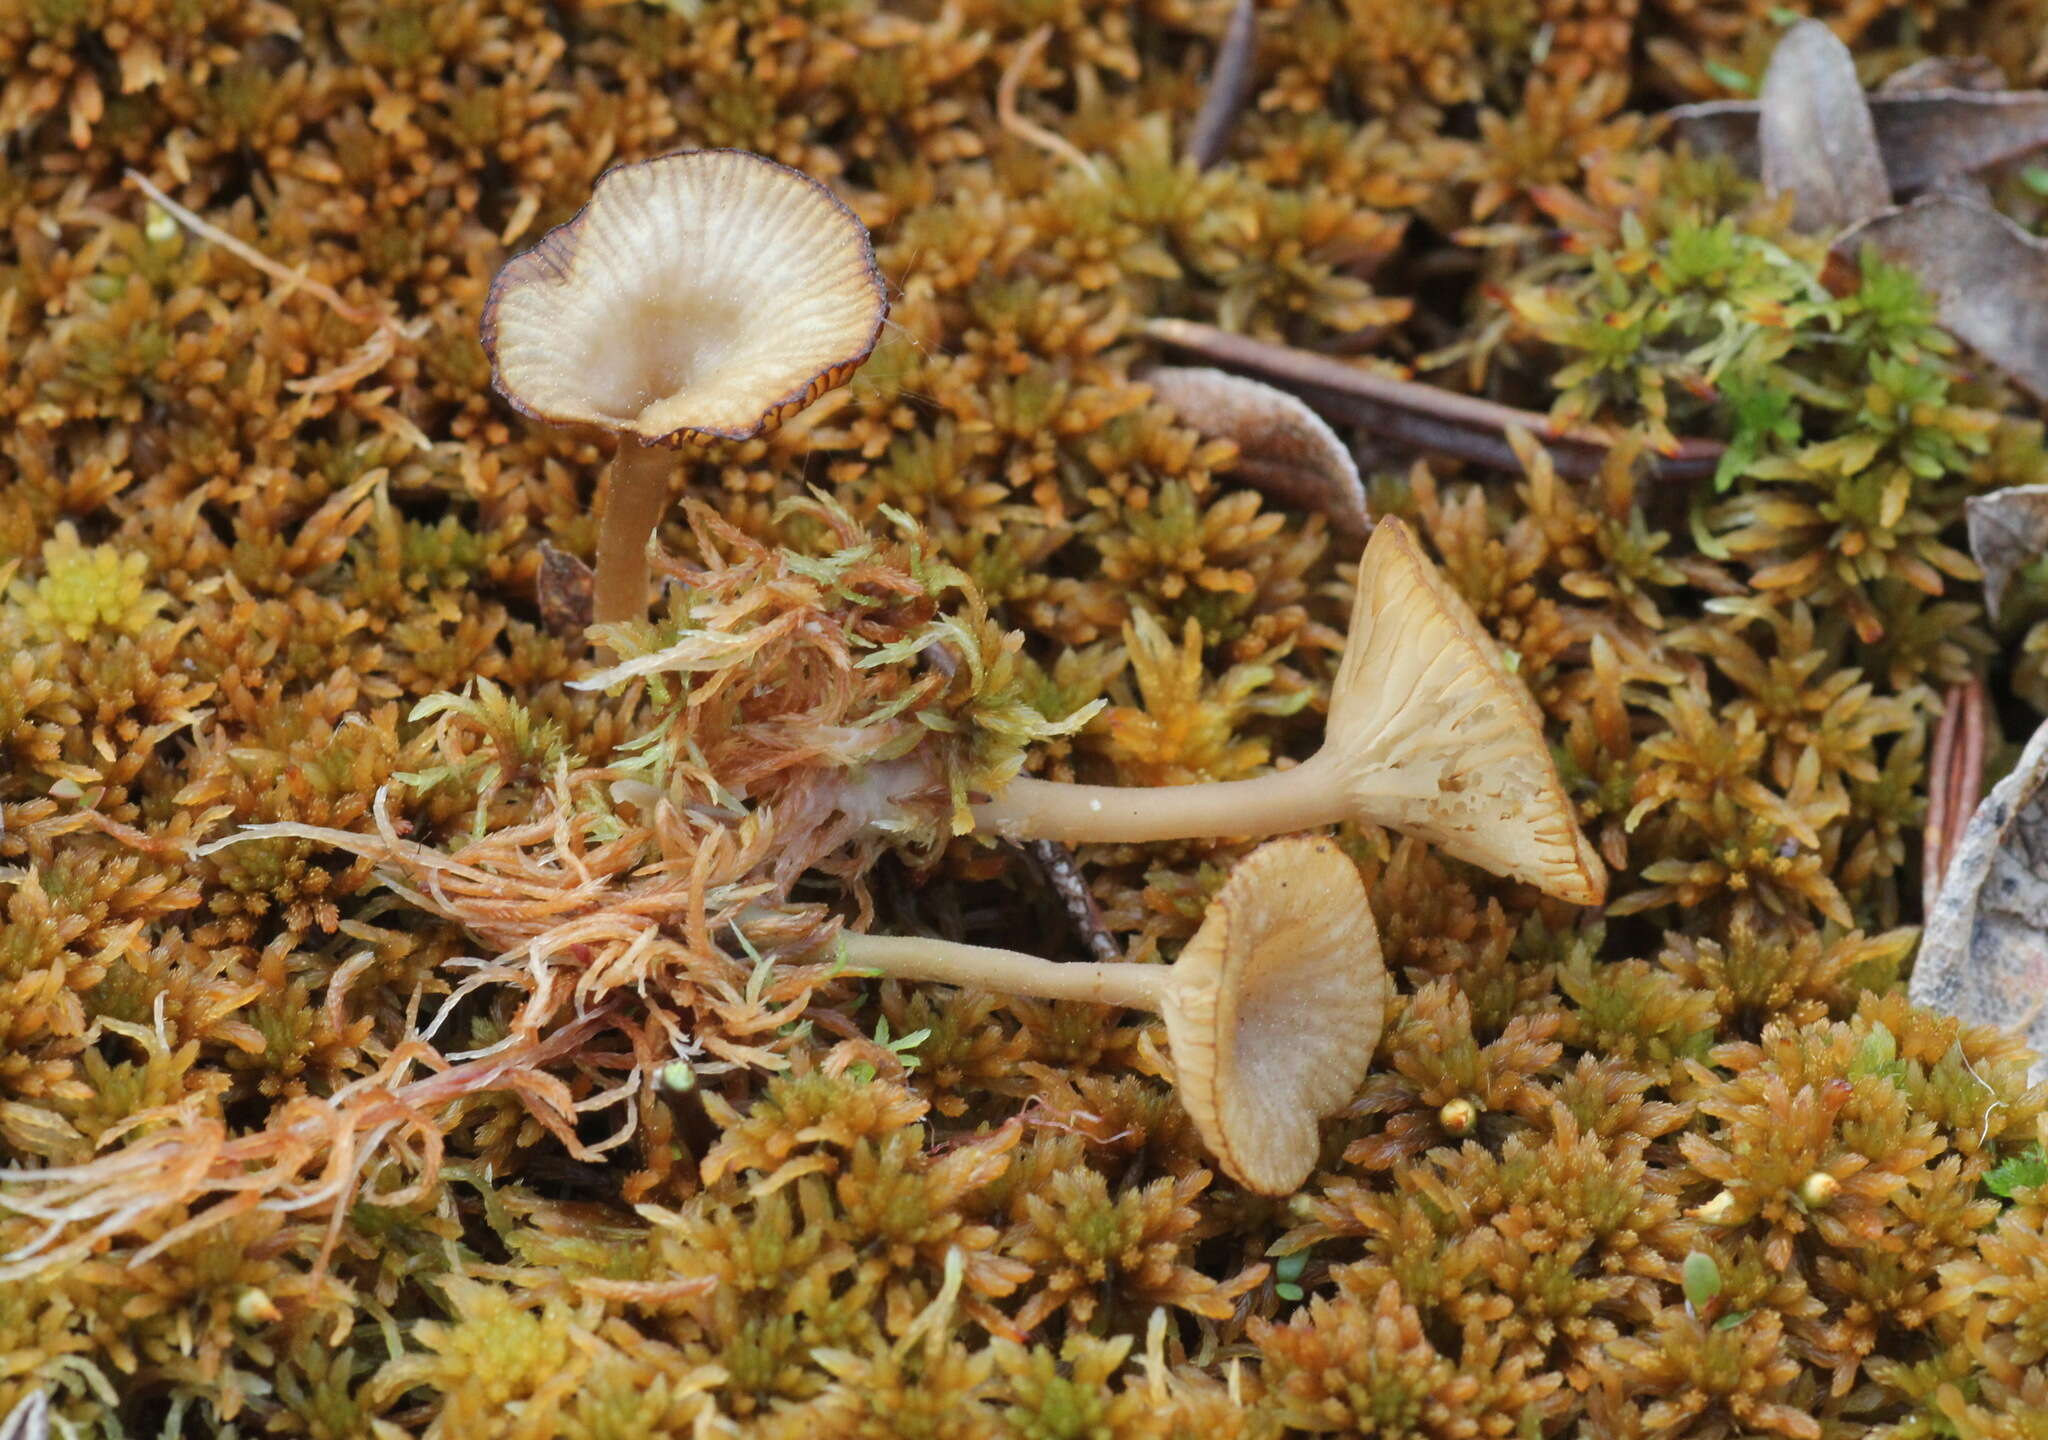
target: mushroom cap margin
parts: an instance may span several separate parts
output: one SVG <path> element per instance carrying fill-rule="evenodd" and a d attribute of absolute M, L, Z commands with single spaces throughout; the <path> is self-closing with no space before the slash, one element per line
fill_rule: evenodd
<path fill-rule="evenodd" d="M 519 412 L 548 423 L 587 425 L 669 447 L 759 437 L 846 381 L 871 355 L 888 312 L 887 292 L 864 224 L 828 187 L 804 173 L 744 150 L 685 150 L 613 167 L 600 176 L 584 209 L 499 269 L 486 299 L 480 333 L 496 390 Z M 703 415 L 661 390 L 660 374 L 634 376 L 636 358 L 658 360 L 679 336 L 698 344 L 722 326 L 753 365 L 754 394 L 721 398 Z M 718 300 L 717 324 L 686 325 L 690 287 Z M 760 363 L 770 349 L 809 329 L 812 343 L 777 364 Z M 806 263 L 825 276 L 812 286 L 800 284 Z M 609 390 L 608 406 L 592 397 Z"/>
<path fill-rule="evenodd" d="M 1176 961 L 1164 1013 L 1183 1104 L 1227 1173 L 1256 1192 L 1279 1195 L 1297 1189 L 1313 1169 L 1320 1147 L 1319 1121 L 1353 1098 L 1369 1067 L 1384 1021 L 1388 987 L 1377 932 L 1364 886 L 1351 859 L 1327 837 L 1294 836 L 1266 843 L 1240 862 L 1213 901 L 1201 928 Z"/>

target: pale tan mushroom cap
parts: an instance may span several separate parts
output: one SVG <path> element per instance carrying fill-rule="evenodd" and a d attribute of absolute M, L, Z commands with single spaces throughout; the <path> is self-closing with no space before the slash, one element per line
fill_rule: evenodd
<path fill-rule="evenodd" d="M 524 413 L 557 423 L 581 423 L 629 434 L 648 444 L 749 438 L 772 428 L 850 376 L 871 352 L 887 312 L 886 294 L 864 226 L 828 189 L 799 172 L 740 150 L 704 150 L 670 155 L 606 172 L 582 213 L 506 264 L 494 282 L 483 318 L 483 341 L 499 391 Z"/>
<path fill-rule="evenodd" d="M 1290 837 L 1265 844 L 1241 861 L 1211 904 L 1205 922 L 1175 964 L 1164 1011 L 1182 1102 L 1226 1172 L 1253 1191 L 1272 1194 L 1292 1192 L 1307 1178 L 1319 1154 L 1319 1119 L 1349 1102 L 1367 1072 L 1384 1020 L 1387 985 L 1376 927 L 1356 865 L 1328 838 Z"/>
<path fill-rule="evenodd" d="M 1582 832 L 1543 734 L 1541 712 L 1466 603 L 1439 574 L 1403 521 L 1391 517 L 1380 520 L 1363 556 L 1345 656 L 1334 688 L 1325 751 L 1340 756 L 1353 805 L 1367 817 L 1429 841 L 1448 853 L 1580 905 L 1599 904 L 1606 894 L 1606 869 Z"/>

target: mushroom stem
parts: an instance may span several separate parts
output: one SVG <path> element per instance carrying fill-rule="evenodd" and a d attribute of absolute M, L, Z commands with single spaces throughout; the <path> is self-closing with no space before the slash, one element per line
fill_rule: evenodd
<path fill-rule="evenodd" d="M 1332 690 L 1323 746 L 1297 767 L 1243 780 L 1160 787 L 1095 787 L 1019 778 L 973 809 L 974 824 L 1003 838 L 1118 843 L 1217 837 L 1257 837 L 1350 821 L 1386 826 L 1578 905 L 1602 904 L 1607 884 L 1604 863 L 1586 840 L 1545 739 L 1542 714 L 1465 601 L 1434 568 L 1403 521 L 1390 515 L 1378 521 L 1360 564 L 1349 638 Z"/>
<path fill-rule="evenodd" d="M 933 939 L 909 938 L 843 932 L 839 939 L 847 964 L 900 979 L 935 982 L 1035 997 L 1161 1011 L 1173 972 L 1165 967 L 1120 963 L 1059 963 L 1018 952 Z"/>
<path fill-rule="evenodd" d="M 994 799 L 972 807 L 976 827 L 1007 839 L 1051 839 L 1065 842 L 1140 843 L 1196 837 L 1254 837 L 1306 830 L 1343 821 L 1354 813 L 1350 797 L 1331 763 L 1320 753 L 1302 764 L 1247 779 L 1152 787 L 1101 786 L 1016 778 Z"/>
<path fill-rule="evenodd" d="M 593 622 L 607 624 L 645 617 L 649 588 L 648 541 L 669 507 L 668 477 L 673 464 L 673 452 L 623 435 L 608 475 L 595 567 Z"/>
<path fill-rule="evenodd" d="M 845 960 L 892 976 L 1151 1011 L 1164 1020 L 1177 1090 L 1194 1126 L 1227 1173 L 1260 1194 L 1292 1191 L 1312 1172 L 1320 1150 L 1318 1121 L 1352 1099 L 1369 1066 L 1383 1024 L 1387 985 L 1378 936 L 1364 884 L 1352 860 L 1327 838 L 1291 837 L 1263 845 L 1238 864 L 1210 902 L 1201 925 L 1170 966 L 1051 962 L 1015 952 L 930 940 L 841 934 Z"/>

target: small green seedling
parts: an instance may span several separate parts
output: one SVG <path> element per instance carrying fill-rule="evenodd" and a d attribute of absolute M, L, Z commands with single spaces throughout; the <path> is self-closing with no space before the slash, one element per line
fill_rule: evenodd
<path fill-rule="evenodd" d="M 1706 1252 L 1692 1251 L 1685 1258 L 1682 1268 L 1682 1285 L 1688 1312 L 1697 1315 L 1721 1294 L 1722 1280 L 1716 1261 Z"/>
<path fill-rule="evenodd" d="M 1300 1281 L 1304 1273 L 1308 1259 L 1307 1252 L 1299 1252 L 1281 1258 L 1276 1263 L 1274 1269 L 1276 1280 L 1275 1294 L 1281 1299 L 1296 1302 L 1303 1300 L 1304 1294 Z"/>
<path fill-rule="evenodd" d="M 2037 1142 L 2004 1160 L 1985 1174 L 1983 1183 L 1994 1195 L 2007 1200 L 2013 1199 L 2020 1190 L 2036 1188 L 2048 1183 L 2048 1152 Z"/>
<path fill-rule="evenodd" d="M 915 1048 L 929 1038 L 931 1032 L 928 1027 L 892 1039 L 888 1021 L 885 1016 L 878 1023 L 874 1039 L 875 1043 L 893 1054 L 906 1071 L 915 1069 L 919 1062 L 914 1053 Z M 865 1062 L 857 1062 L 848 1068 L 850 1073 L 863 1083 L 874 1081 L 877 1073 L 874 1066 Z"/>

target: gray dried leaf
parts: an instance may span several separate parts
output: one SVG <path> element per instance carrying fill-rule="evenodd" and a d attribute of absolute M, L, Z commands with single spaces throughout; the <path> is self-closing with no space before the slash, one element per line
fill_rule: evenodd
<path fill-rule="evenodd" d="M 1233 440 L 1241 453 L 1233 471 L 1256 488 L 1292 506 L 1325 514 L 1339 532 L 1362 536 L 1370 527 L 1363 484 L 1353 457 L 1328 424 L 1298 397 L 1257 380 L 1206 367 L 1161 367 L 1143 377 L 1161 401 L 1183 422 L 1204 435 Z"/>
<path fill-rule="evenodd" d="M 0 1440 L 47 1440 L 50 1434 L 49 1405 L 47 1395 L 42 1390 L 33 1390 L 26 1394 L 0 1423 Z"/>
<path fill-rule="evenodd" d="M 1955 89 L 1899 92 L 1871 97 L 1873 120 L 1893 184 L 1901 191 L 1916 191 L 1939 182 L 1943 177 L 1974 173 L 2048 146 L 2048 91 L 1983 92 Z"/>
<path fill-rule="evenodd" d="M 1825 23 L 1806 19 L 1792 26 L 1777 45 L 1760 87 L 1758 133 L 1761 176 L 1767 192 L 1795 194 L 1795 228 L 1813 232 L 1840 230 L 1889 207 L 1892 192 L 1868 106 L 1849 50 Z"/>
<path fill-rule="evenodd" d="M 1890 75 L 1878 89 L 1888 94 L 1940 91 L 1979 93 L 2002 91 L 2005 83 L 2002 69 L 1985 57 L 1928 56 Z M 1964 198 L 1988 206 L 1994 204 L 1989 184 L 1957 159 L 1927 181 L 1923 188 Z M 1929 140 L 1948 131 L 1938 127 L 1927 132 Z"/>
<path fill-rule="evenodd" d="M 1936 301 L 1939 323 L 2037 397 L 2048 396 L 2048 246 L 2001 213 L 1959 195 L 1937 193 L 1877 216 L 1836 238 L 1833 255 L 1853 263 L 1864 245 L 1874 245 L 1886 259 L 1912 269 Z"/>
<path fill-rule="evenodd" d="M 2015 573 L 2048 554 L 2048 484 L 2011 487 L 1967 500 L 1965 507 L 1970 550 L 1984 573 L 1983 584 L 1986 607 L 1994 624 L 2001 620 L 2001 608 Z"/>
<path fill-rule="evenodd" d="M 2048 91 L 1985 92 L 1959 89 L 1880 91 L 1867 97 L 1881 160 L 1896 193 L 1919 192 L 1949 177 L 1975 172 L 2016 158 L 2048 145 Z M 1726 154 L 1748 173 L 1758 173 L 1759 101 L 1719 101 L 1676 108 L 1666 114 L 1679 136 L 1701 154 Z"/>
<path fill-rule="evenodd" d="M 1948 867 L 1942 888 L 1928 916 L 1909 991 L 1911 1000 L 1974 1024 L 1997 1025 L 2023 1037 L 2038 1052 L 2048 1052 L 2048 789 L 2048 724 L 2031 738 L 2015 770 L 1996 786 L 1975 812 Z M 2048 1060 L 2037 1059 L 2029 1076 L 2035 1083 L 2048 1077 Z"/>
<path fill-rule="evenodd" d="M 2002 91 L 2005 85 L 2004 71 L 1993 60 L 1983 56 L 1953 57 L 1936 55 L 1925 57 L 1893 73 L 1880 84 L 1879 92 L 1898 93 L 1949 90 L 1986 93 Z"/>

